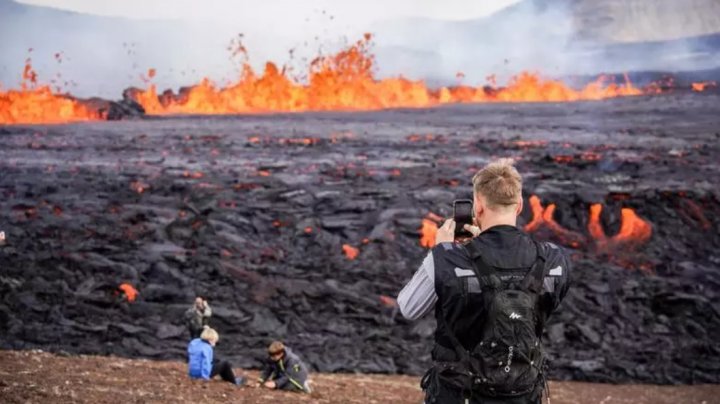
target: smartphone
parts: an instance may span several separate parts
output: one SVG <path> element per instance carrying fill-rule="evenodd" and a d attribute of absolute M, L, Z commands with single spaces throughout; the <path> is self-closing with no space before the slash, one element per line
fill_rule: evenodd
<path fill-rule="evenodd" d="M 464 225 L 467 224 L 473 225 L 473 201 L 466 199 L 462 199 L 453 201 L 453 217 L 456 224 L 455 231 L 455 238 L 464 237 L 472 237 L 472 233 L 464 229 Z"/>

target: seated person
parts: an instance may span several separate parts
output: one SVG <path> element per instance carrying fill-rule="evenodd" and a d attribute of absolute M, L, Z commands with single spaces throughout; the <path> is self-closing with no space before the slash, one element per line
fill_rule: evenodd
<path fill-rule="evenodd" d="M 214 348 L 219 339 L 218 333 L 213 329 L 209 327 L 205 327 L 199 338 L 193 339 L 188 346 L 188 374 L 193 379 L 200 379 L 209 380 L 219 374 L 223 380 L 238 385 L 243 385 L 246 380 L 242 377 L 235 377 L 231 364 L 229 362 L 220 360 L 214 356 Z"/>
<path fill-rule="evenodd" d="M 272 389 L 277 389 L 310 393 L 311 391 L 308 382 L 308 371 L 306 365 L 287 347 L 281 341 L 275 341 L 270 344 L 268 350 L 269 358 L 261 374 L 259 382 L 264 387 Z"/>

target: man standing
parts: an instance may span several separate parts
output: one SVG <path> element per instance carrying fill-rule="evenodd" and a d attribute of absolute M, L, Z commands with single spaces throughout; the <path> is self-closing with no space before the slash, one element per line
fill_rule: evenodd
<path fill-rule="evenodd" d="M 196 297 L 194 305 L 185 312 L 184 318 L 190 333 L 191 339 L 199 338 L 202 332 L 204 327 L 208 325 L 209 319 L 212 315 L 212 311 L 207 301 L 200 297 Z"/>
<path fill-rule="evenodd" d="M 438 229 L 435 245 L 413 277 L 398 295 L 398 304 L 404 317 L 411 320 L 418 319 L 434 308 L 437 325 L 432 353 L 433 365 L 423 378 L 422 385 L 426 395 L 425 403 L 541 403 L 546 375 L 541 337 L 546 320 L 566 295 L 569 285 L 570 260 L 562 250 L 550 242 L 538 243 L 516 227 L 517 216 L 522 212 L 522 180 L 510 159 L 501 159 L 486 166 L 473 177 L 474 198 L 473 207 L 475 226 L 464 225 L 475 236 L 467 243 L 455 242 L 455 220 L 449 219 Z"/>
<path fill-rule="evenodd" d="M 260 385 L 265 388 L 286 390 L 310 393 L 311 392 L 308 381 L 308 371 L 306 365 L 287 347 L 280 341 L 273 341 L 268 348 L 268 354 L 269 358 L 264 367 L 259 380 Z"/>

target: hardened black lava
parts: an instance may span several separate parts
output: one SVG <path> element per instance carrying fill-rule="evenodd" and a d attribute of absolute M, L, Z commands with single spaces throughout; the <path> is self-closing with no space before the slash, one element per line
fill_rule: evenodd
<path fill-rule="evenodd" d="M 12 126 L 0 128 L 0 229 L 7 237 L 0 249 L 0 347 L 157 358 L 183 359 L 188 336 L 181 317 L 196 295 L 205 296 L 215 311 L 210 323 L 220 331 L 219 351 L 239 366 L 256 367 L 270 339 L 283 338 L 316 369 L 325 372 L 370 372 L 420 374 L 429 366 L 433 319 L 410 324 L 393 308 L 392 299 L 424 258 L 427 250 L 419 245 L 421 222 L 431 212 L 441 217 L 450 215 L 452 199 L 471 197 L 470 179 L 476 170 L 495 157 L 513 157 L 525 179 L 526 206 L 520 225 L 533 221 L 529 197 L 536 194 L 544 212 L 554 203 L 553 224 L 539 223 L 534 234 L 572 249 L 575 268 L 571 292 L 546 329 L 553 378 L 613 382 L 720 383 L 720 200 L 717 187 L 720 176 L 720 97 L 716 94 L 678 94 L 580 103 L 469 105 L 362 113 L 314 113 L 228 117 L 182 117 L 50 126 Z M 636 234 L 622 238 L 622 208 L 628 208 L 652 229 L 648 240 Z M 588 228 L 592 204 L 603 206 L 599 224 L 608 239 L 599 241 Z M 131 303 L 117 287 L 126 282 L 140 293 Z M 355 260 L 345 255 L 358 249 Z"/>

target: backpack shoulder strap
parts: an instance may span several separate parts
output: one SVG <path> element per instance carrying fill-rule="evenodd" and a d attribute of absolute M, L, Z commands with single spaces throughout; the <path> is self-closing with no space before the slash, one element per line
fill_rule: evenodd
<path fill-rule="evenodd" d="M 545 278 L 546 261 L 541 252 L 541 248 L 540 243 L 533 239 L 536 249 L 536 257 L 535 261 L 521 283 L 523 290 L 526 290 L 536 294 L 540 294 L 543 288 L 544 276 Z"/>
<path fill-rule="evenodd" d="M 499 280 L 495 281 L 492 279 L 497 279 L 495 270 L 487 265 L 481 258 L 481 253 L 477 247 L 471 242 L 464 245 L 464 246 L 469 255 L 471 265 L 472 269 L 480 284 L 482 289 L 486 290 L 490 289 L 495 290 L 499 285 Z M 449 326 L 445 317 L 445 313 L 441 305 L 440 308 L 440 317 L 443 327 L 446 331 L 446 335 L 450 340 L 459 358 L 463 361 L 469 361 L 470 355 Z"/>
<path fill-rule="evenodd" d="M 471 241 L 464 246 L 468 253 L 470 258 L 471 268 L 477 277 L 482 289 L 490 289 L 495 290 L 499 288 L 500 284 L 499 280 L 496 275 L 496 270 L 486 264 L 482 258 L 482 254 L 478 247 Z"/>

